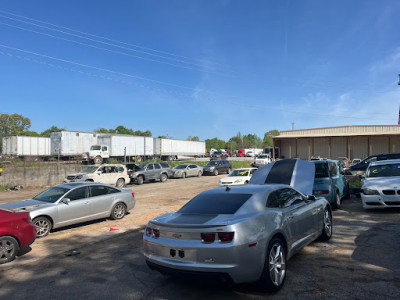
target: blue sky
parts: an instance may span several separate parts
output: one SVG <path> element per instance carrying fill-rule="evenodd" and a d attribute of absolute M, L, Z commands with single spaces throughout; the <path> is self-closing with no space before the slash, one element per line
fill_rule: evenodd
<path fill-rule="evenodd" d="M 121 125 L 138 130 L 151 130 L 154 136 L 165 135 L 185 139 L 189 136 L 199 136 L 201 140 L 217 137 L 227 140 L 239 131 L 245 134 L 254 133 L 262 137 L 267 130 L 290 130 L 293 122 L 296 129 L 359 124 L 397 124 L 400 96 L 399 78 L 400 68 L 400 2 L 396 0 L 374 1 L 327 1 L 323 0 L 305 1 L 220 1 L 216 0 L 180 1 L 132 1 L 128 0 L 102 1 L 24 1 L 0 1 L 0 113 L 19 113 L 31 119 L 33 131 L 41 132 L 53 125 L 71 130 L 90 131 L 100 127 L 111 128 Z"/>

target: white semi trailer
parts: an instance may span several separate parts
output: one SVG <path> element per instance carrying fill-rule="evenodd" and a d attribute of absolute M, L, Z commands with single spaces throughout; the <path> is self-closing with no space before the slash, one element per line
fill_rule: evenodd
<path fill-rule="evenodd" d="M 90 132 L 68 131 L 61 131 L 57 132 L 51 132 L 50 136 L 51 142 L 51 156 L 71 157 L 76 156 L 81 156 L 83 152 L 87 151 L 92 145 L 97 144 L 97 140 L 98 136 L 103 134 Z"/>
<path fill-rule="evenodd" d="M 2 154 L 5 156 L 33 157 L 39 156 L 40 157 L 50 156 L 50 138 L 46 137 L 17 136 L 2 137 Z"/>
<path fill-rule="evenodd" d="M 84 152 L 82 155 L 82 161 L 85 163 L 89 162 L 92 163 L 99 164 L 112 158 L 119 159 L 126 157 L 132 157 L 144 159 L 154 156 L 154 138 L 150 137 L 123 135 L 112 135 L 108 134 L 97 137 L 97 143 L 90 146 L 89 152 Z"/>
<path fill-rule="evenodd" d="M 164 160 L 174 160 L 184 156 L 205 156 L 205 142 L 158 138 L 138 136 L 122 135 L 103 135 L 98 137 L 97 143 L 91 146 L 89 152 L 83 153 L 82 160 L 85 164 L 88 162 L 98 164 L 108 160 L 109 158 L 121 159 L 125 157 L 133 157 L 137 160 L 143 160 L 158 157 Z"/>

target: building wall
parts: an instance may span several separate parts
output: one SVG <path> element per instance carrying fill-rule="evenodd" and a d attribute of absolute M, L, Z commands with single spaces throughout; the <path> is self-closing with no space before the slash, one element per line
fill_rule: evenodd
<path fill-rule="evenodd" d="M 283 139 L 278 137 L 274 139 L 276 145 L 280 147 L 281 157 L 290 158 L 294 158 L 309 159 L 311 156 L 335 159 L 339 157 L 358 158 L 362 159 L 370 155 L 386 153 L 400 152 L 400 135 L 380 136 L 375 135 L 371 136 L 360 136 L 338 137 L 319 137 L 287 138 Z"/>

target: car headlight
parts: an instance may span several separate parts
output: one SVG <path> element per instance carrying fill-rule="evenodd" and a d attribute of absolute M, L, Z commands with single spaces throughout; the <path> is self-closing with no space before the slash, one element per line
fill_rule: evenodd
<path fill-rule="evenodd" d="M 373 189 L 366 188 L 362 190 L 363 194 L 366 195 L 379 195 L 379 192 L 378 191 Z"/>

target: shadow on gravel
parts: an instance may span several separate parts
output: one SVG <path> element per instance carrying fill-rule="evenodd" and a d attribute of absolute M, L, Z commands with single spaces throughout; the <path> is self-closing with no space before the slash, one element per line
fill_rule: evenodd
<path fill-rule="evenodd" d="M 400 272 L 400 261 L 399 257 L 400 249 L 400 224 L 396 223 L 379 223 L 368 230 L 361 233 L 355 240 L 356 246 L 352 256 L 354 260 L 381 267 L 397 272 Z"/>

